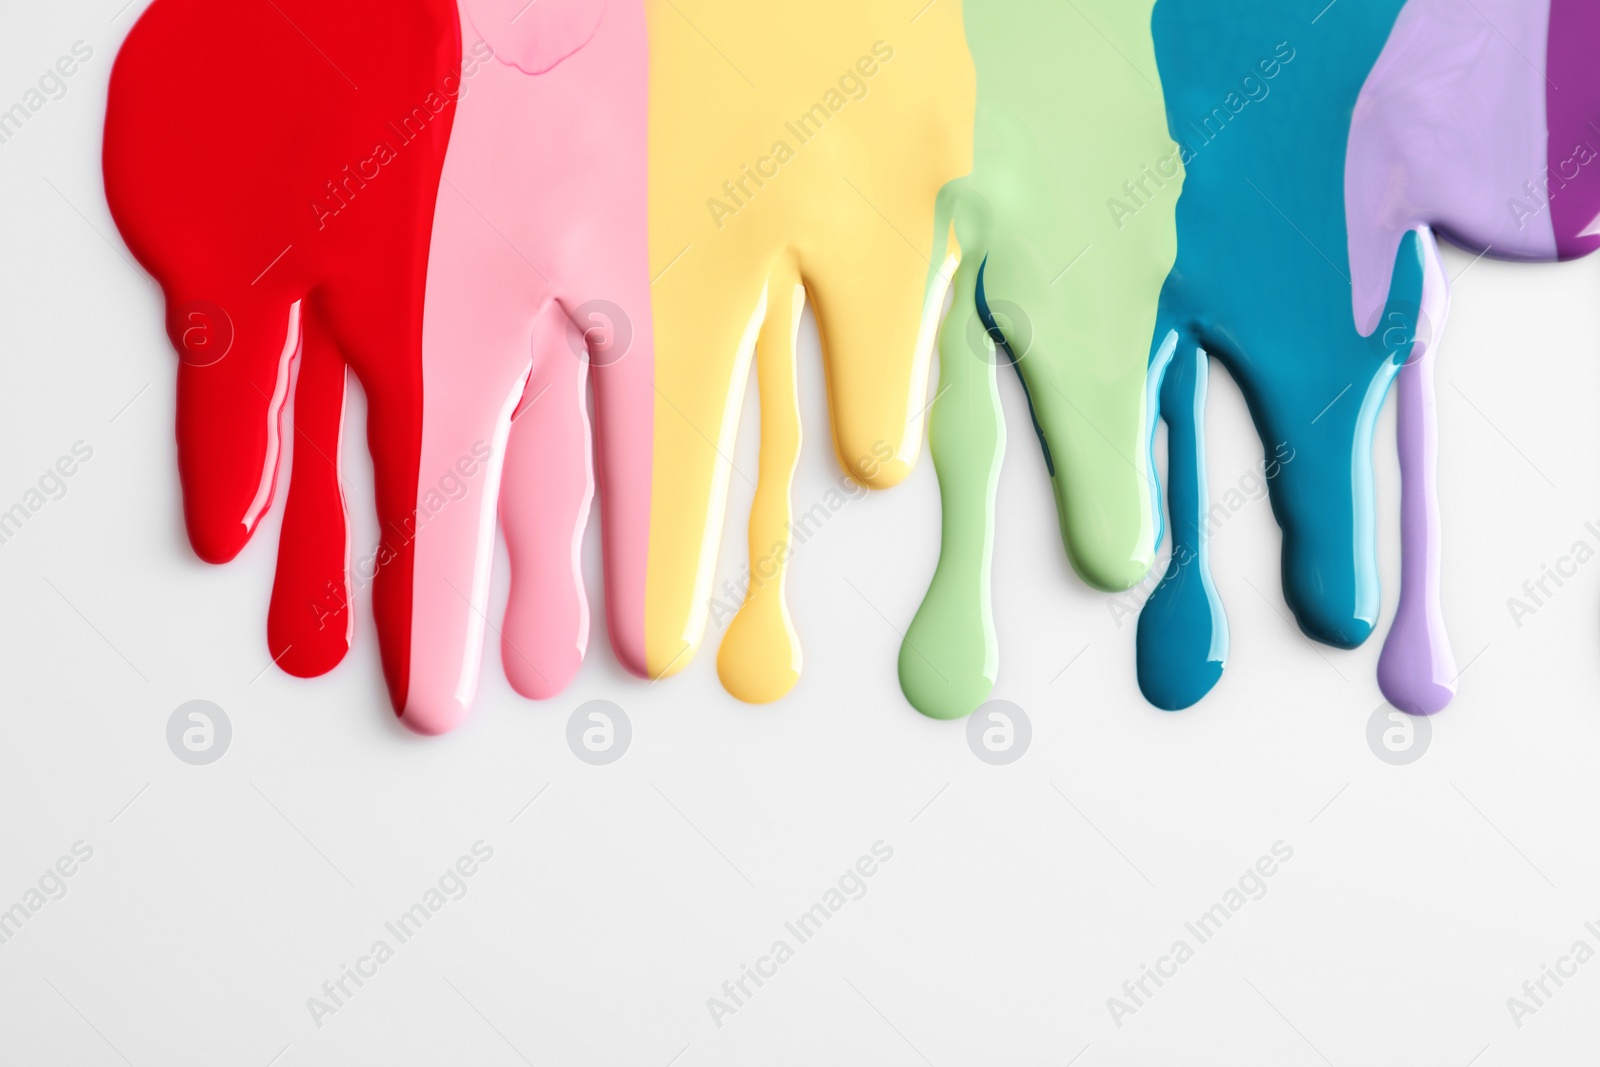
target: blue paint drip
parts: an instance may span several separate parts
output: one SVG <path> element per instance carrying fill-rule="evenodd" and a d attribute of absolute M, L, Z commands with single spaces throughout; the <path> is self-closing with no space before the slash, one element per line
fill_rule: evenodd
<path fill-rule="evenodd" d="M 1172 549 L 1168 569 L 1142 610 L 1138 624 L 1137 666 L 1140 688 L 1149 702 L 1164 710 L 1179 710 L 1195 703 L 1220 681 L 1228 649 L 1228 623 L 1210 573 L 1205 509 L 1206 491 L 1203 439 L 1199 429 L 1203 418 L 1208 368 L 1207 355 L 1194 344 L 1172 333 L 1179 347 L 1163 377 L 1160 396 L 1161 413 L 1168 426 L 1168 468 L 1167 505 L 1171 510 Z"/>
<path fill-rule="evenodd" d="M 1379 329 L 1362 338 L 1353 321 L 1343 189 L 1344 166 L 1351 116 L 1363 81 L 1381 51 L 1403 0 L 1344 0 L 1310 23 L 1318 5 L 1286 4 L 1280 0 L 1158 0 L 1152 24 L 1172 137 L 1182 146 L 1187 180 L 1177 208 L 1179 256 L 1162 292 L 1151 370 L 1176 338 L 1176 351 L 1158 396 L 1169 431 L 1169 504 L 1175 561 L 1141 614 L 1138 636 L 1139 684 L 1152 703 L 1169 710 L 1193 705 L 1219 681 L 1227 648 L 1227 623 L 1207 566 L 1205 538 L 1214 516 L 1232 514 L 1225 504 L 1207 505 L 1201 438 L 1207 355 L 1220 360 L 1242 389 L 1264 447 L 1263 465 L 1274 515 L 1283 533 L 1283 597 L 1306 635 L 1336 647 L 1353 648 L 1369 637 L 1379 613 L 1371 452 L 1376 415 L 1418 328 L 1423 276 L 1422 247 L 1413 233 L 1401 243 L 1389 302 Z"/>

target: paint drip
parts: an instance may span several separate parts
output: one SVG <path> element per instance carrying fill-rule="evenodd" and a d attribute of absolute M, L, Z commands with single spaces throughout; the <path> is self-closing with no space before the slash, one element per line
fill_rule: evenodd
<path fill-rule="evenodd" d="M 1511 260 L 1555 260 L 1585 255 L 1597 246 L 1593 226 L 1600 204 L 1600 138 L 1590 123 L 1600 115 L 1600 83 L 1582 43 L 1600 30 L 1600 13 L 1573 0 L 1527 3 L 1497 0 L 1471 12 L 1438 0 L 1409 0 L 1363 89 L 1352 126 L 1346 183 L 1355 317 L 1358 324 L 1373 320 L 1375 303 L 1389 279 L 1384 256 L 1405 233 L 1438 234 L 1470 251 Z M 1399 438 L 1402 479 L 1402 584 L 1399 607 L 1379 664 L 1379 684 L 1393 705 L 1420 715 L 1441 710 L 1453 696 L 1457 671 L 1445 636 L 1439 599 L 1439 526 L 1433 470 L 1437 453 L 1433 361 L 1448 304 L 1448 282 L 1436 257 L 1430 255 L 1422 333 L 1399 378 Z"/>
<path fill-rule="evenodd" d="M 635 6 L 576 3 L 543 7 L 520 18 L 515 2 L 473 0 L 460 11 L 466 36 L 459 101 L 432 227 L 422 347 L 423 418 L 414 542 L 414 622 L 409 636 L 408 689 L 399 710 L 405 723 L 428 734 L 453 729 L 474 701 L 487 615 L 497 507 L 511 565 L 511 587 L 500 637 L 502 663 L 513 688 L 532 699 L 554 696 L 573 678 L 586 651 L 590 619 L 578 556 L 595 483 L 585 389 L 592 380 L 603 505 L 607 608 L 614 648 L 627 666 L 642 671 L 643 586 L 651 415 L 652 343 L 645 238 L 645 141 L 647 48 L 642 11 Z M 297 591 L 301 603 L 316 587 Z"/>
<path fill-rule="evenodd" d="M 730 479 L 737 475 L 755 486 L 747 543 L 752 579 L 718 652 L 719 677 L 734 696 L 756 703 L 779 699 L 797 682 L 803 659 L 784 593 L 794 530 L 790 485 L 801 443 L 793 345 L 803 300 L 812 305 L 821 337 L 836 455 L 849 476 L 868 489 L 893 486 L 907 474 L 919 451 L 932 340 L 951 265 L 946 233 L 935 224 L 939 190 L 971 167 L 972 71 L 957 6 L 934 5 L 917 17 L 851 0 L 756 6 L 720 0 L 698 8 L 717 29 L 717 51 L 671 4 L 648 7 L 651 49 L 649 146 L 651 275 L 657 360 L 645 645 L 649 677 L 671 675 L 689 663 L 706 629 Z M 731 461 L 741 404 L 753 364 L 760 395 L 761 445 L 757 476 L 735 470 Z"/>
<path fill-rule="evenodd" d="M 460 84 L 460 38 L 455 7 L 446 0 L 407 0 L 399 6 L 362 0 L 332 5 L 286 0 L 274 5 L 219 5 L 199 0 L 156 0 L 132 27 L 111 74 L 103 151 L 105 186 L 111 213 L 130 250 L 163 287 L 168 334 L 177 352 L 178 462 L 188 534 L 199 557 L 218 564 L 234 557 L 254 533 L 272 499 L 284 437 L 298 437 L 269 632 L 278 664 L 294 674 L 321 674 L 342 659 L 350 641 L 343 508 L 336 444 L 343 411 L 346 367 L 355 372 L 369 400 L 368 441 L 374 458 L 377 510 L 386 541 L 362 577 L 373 582 L 380 641 L 395 707 L 406 701 L 419 452 L 422 435 L 421 357 L 430 222 Z M 291 387 L 296 389 L 297 425 L 283 418 Z M 282 590 L 314 590 L 318 595 L 283 599 Z"/>
<path fill-rule="evenodd" d="M 1316 47 L 1295 45 L 1304 28 L 1266 0 L 1228 7 L 1161 0 L 1152 23 L 1173 136 L 1182 144 L 1189 178 L 1178 207 L 1179 257 L 1163 291 L 1151 363 L 1172 350 L 1174 380 L 1163 384 L 1160 407 L 1168 429 L 1172 561 L 1143 611 L 1138 632 L 1140 689 L 1160 708 L 1182 708 L 1198 701 L 1221 678 L 1229 636 L 1204 547 L 1208 525 L 1202 450 L 1204 357 L 1218 359 L 1242 389 L 1272 469 L 1267 489 L 1282 533 L 1283 597 L 1303 632 L 1315 640 L 1346 649 L 1362 644 L 1377 622 L 1379 608 L 1371 447 L 1377 412 L 1418 331 L 1428 242 L 1410 233 L 1389 252 L 1394 274 L 1381 305 L 1382 325 L 1358 330 L 1350 315 L 1350 269 L 1342 184 L 1351 112 L 1402 6 L 1397 0 L 1360 0 L 1318 20 Z"/>
<path fill-rule="evenodd" d="M 1146 363 L 1159 292 L 1176 253 L 1173 212 L 1184 177 L 1177 147 L 1168 135 L 1149 31 L 1150 3 L 1100 2 L 1064 6 L 1032 0 L 969 0 L 963 13 L 979 84 L 972 173 L 944 190 L 962 255 L 955 279 L 955 303 L 939 334 L 940 380 L 929 435 L 941 493 L 941 549 L 933 581 L 900 649 L 901 686 L 914 707 L 933 717 L 963 717 L 985 701 L 995 682 L 999 660 L 990 599 L 995 494 L 1005 439 L 996 379 L 996 366 L 1008 363 L 1019 374 L 1054 490 L 1063 542 L 1076 572 L 1095 587 L 1116 591 L 1134 585 L 1151 567 L 1158 535 L 1147 431 L 1151 410 Z M 1096 99 L 1093 108 L 1063 106 L 1063 101 Z"/>
<path fill-rule="evenodd" d="M 755 367 L 763 431 L 748 540 L 751 579 L 717 657 L 724 686 L 751 703 L 778 699 L 798 681 L 802 657 L 784 592 L 796 532 L 790 486 L 801 443 L 794 345 L 803 306 L 813 304 L 823 338 L 835 450 L 850 477 L 873 489 L 896 484 L 916 459 L 939 305 L 953 280 L 929 434 L 943 502 L 940 562 L 899 654 L 902 689 L 924 714 L 958 718 L 988 698 L 1000 665 L 989 588 L 996 486 L 1005 444 L 996 368 L 1017 372 L 1051 479 L 1068 559 L 1089 584 L 1115 591 L 1138 583 L 1170 528 L 1170 561 L 1138 622 L 1138 681 L 1157 707 L 1189 707 L 1221 680 L 1229 630 L 1209 567 L 1203 412 L 1211 358 L 1240 384 L 1263 442 L 1266 483 L 1283 536 L 1284 599 L 1307 636 L 1343 648 L 1364 642 L 1379 617 L 1371 448 L 1377 409 L 1398 382 L 1403 585 L 1378 671 L 1385 696 L 1405 711 L 1436 712 L 1454 694 L 1455 670 L 1440 612 L 1433 362 L 1449 303 L 1435 235 L 1484 254 L 1527 260 L 1573 259 L 1600 246 L 1600 80 L 1587 56 L 1600 16 L 1575 0 L 1487 0 L 1472 12 L 1441 0 L 1350 0 L 1316 17 L 1316 47 L 1268 0 L 1218 10 L 1197 0 L 1082 4 L 1065 13 L 1037 0 L 977 0 L 903 21 L 843 1 L 760 12 L 718 0 L 719 48 L 662 5 L 550 0 L 530 15 L 516 0 L 411 1 L 403 19 L 368 3 L 232 12 L 187 0 L 155 0 L 131 31 L 112 76 L 103 151 L 108 203 L 131 250 L 162 285 L 179 369 L 179 463 L 189 536 L 200 557 L 220 563 L 239 553 L 270 506 L 285 436 L 296 442 L 267 634 L 275 662 L 299 676 L 329 671 L 349 649 L 353 596 L 371 582 L 388 688 L 403 722 L 430 734 L 459 725 L 477 688 L 497 511 L 513 568 L 500 652 L 513 687 L 533 699 L 559 693 L 582 663 L 590 627 L 577 553 L 600 469 L 609 631 L 623 665 L 656 679 L 685 666 L 705 631 L 743 391 Z M 366 390 L 382 543 L 352 566 L 339 469 L 347 366 Z M 1156 415 L 1168 424 L 1167 524 L 1150 454 Z"/>

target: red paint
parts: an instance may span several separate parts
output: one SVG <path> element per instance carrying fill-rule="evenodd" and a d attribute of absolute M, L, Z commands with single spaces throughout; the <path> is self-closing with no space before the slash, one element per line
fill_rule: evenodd
<path fill-rule="evenodd" d="M 373 455 L 384 544 L 377 550 L 374 604 L 392 701 L 404 706 L 409 670 L 411 551 L 421 433 L 421 337 L 424 283 L 434 207 L 459 84 L 460 32 L 454 0 L 155 0 L 130 32 L 111 74 L 103 156 L 107 200 L 126 243 L 167 295 L 167 331 L 178 353 L 178 458 L 189 538 L 202 559 L 224 563 L 243 549 L 271 500 L 286 419 L 280 418 L 298 362 L 296 456 L 269 625 L 272 652 L 294 674 L 320 674 L 342 658 L 350 635 L 344 513 L 336 463 L 346 365 L 354 371 L 369 399 L 368 443 Z"/>
<path fill-rule="evenodd" d="M 277 570 L 268 619 L 268 646 L 277 665 L 290 674 L 311 678 L 333 669 L 347 652 L 353 627 L 345 505 L 340 480 L 340 453 L 345 395 L 345 366 L 335 345 L 314 316 L 305 323 L 295 393 L 291 482 L 280 534 Z"/>

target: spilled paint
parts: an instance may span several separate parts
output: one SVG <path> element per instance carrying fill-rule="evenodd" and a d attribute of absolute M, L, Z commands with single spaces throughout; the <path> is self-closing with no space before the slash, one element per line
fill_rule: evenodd
<path fill-rule="evenodd" d="M 1489 4 L 1487 11 L 1471 12 L 1431 0 L 1412 0 L 1404 9 L 1363 88 L 1352 123 L 1346 177 L 1346 206 L 1350 221 L 1353 312 L 1357 325 L 1375 327 L 1390 280 L 1388 261 L 1407 233 L 1421 235 L 1430 253 L 1422 336 L 1401 374 L 1398 391 L 1397 434 L 1402 480 L 1402 577 L 1399 605 L 1379 663 L 1379 683 L 1390 702 L 1412 713 L 1433 713 L 1454 696 L 1456 669 L 1445 631 L 1438 591 L 1441 541 L 1435 472 L 1437 454 L 1434 373 L 1436 347 L 1448 308 L 1447 279 L 1433 246 L 1434 224 L 1460 242 L 1518 259 L 1554 258 L 1556 248 L 1550 212 L 1521 214 L 1506 207 L 1543 169 L 1547 139 L 1543 121 L 1548 4 Z M 1425 134 L 1430 147 L 1424 151 L 1412 141 Z M 1500 15 L 1504 31 L 1490 23 Z"/>
<path fill-rule="evenodd" d="M 422 422 L 421 347 L 430 226 L 460 80 L 461 47 L 455 7 L 447 0 L 407 0 L 401 6 L 364 0 L 332 5 L 286 0 L 276 5 L 220 5 L 201 0 L 156 0 L 132 27 L 111 74 L 103 150 L 106 197 L 129 249 L 165 292 L 167 331 L 177 353 L 178 460 L 187 529 L 197 555 L 213 563 L 233 559 L 255 531 L 272 499 L 286 424 L 282 414 L 298 367 L 301 424 L 322 441 L 338 440 L 346 366 L 357 375 L 369 400 L 368 441 L 374 458 L 377 508 L 387 545 L 370 576 L 392 700 L 402 708 L 407 694 L 413 546 Z M 342 496 L 335 452 L 309 447 L 300 439 L 279 561 L 279 587 L 314 588 L 327 576 L 347 585 Z M 316 674 L 338 663 L 349 643 L 349 614 L 334 611 L 306 643 L 274 642 L 280 666 L 296 674 Z M 274 635 L 300 630 L 275 601 L 269 624 Z"/>
<path fill-rule="evenodd" d="M 192 539 L 205 559 L 232 558 L 271 501 L 284 405 L 294 387 L 299 436 L 268 629 L 274 660 L 298 675 L 330 670 L 349 648 L 352 598 L 371 580 L 390 696 L 407 724 L 426 733 L 451 729 L 468 711 L 477 682 L 497 505 L 514 571 L 501 650 L 513 686 L 532 698 L 559 692 L 582 661 L 589 622 L 576 556 L 593 486 L 583 389 L 593 381 L 612 640 L 625 666 L 658 677 L 682 666 L 700 634 L 729 473 L 724 458 L 758 332 L 765 433 L 752 545 L 780 561 L 771 579 L 751 586 L 720 663 L 730 690 L 749 700 L 774 699 L 794 684 L 800 653 L 783 599 L 789 480 L 799 445 L 792 346 L 803 292 L 822 322 L 837 449 L 851 474 L 869 487 L 896 483 L 915 459 L 932 329 L 945 281 L 946 249 L 929 238 L 938 188 L 970 167 L 971 74 L 957 9 L 858 12 L 847 2 L 760 13 L 726 1 L 681 7 L 564 0 L 531 13 L 509 0 L 426 6 L 393 43 L 373 29 L 385 16 L 360 4 L 306 22 L 337 49 L 386 57 L 357 108 L 298 108 L 319 118 L 308 134 L 282 128 L 283 85 L 329 100 L 331 77 L 357 84 L 296 31 L 301 4 L 267 18 L 203 15 L 182 0 L 158 0 L 129 39 L 113 89 L 106 148 L 108 197 L 130 245 L 169 289 L 173 342 L 196 350 L 180 369 L 180 453 Z M 383 543 L 352 570 L 338 464 L 347 360 L 367 387 Z M 183 187 L 181 142 L 215 126 L 228 135 L 216 158 L 291 156 L 306 178 L 250 163 L 255 182 L 217 188 L 202 233 Z M 338 234 L 337 250 L 299 269 L 307 242 L 290 243 L 255 294 L 279 315 L 270 330 L 226 287 L 191 284 L 223 262 L 229 286 L 267 233 L 294 236 L 297 226 Z M 175 56 L 209 40 L 265 41 L 255 66 L 203 65 L 216 93 L 193 93 L 172 82 Z M 319 300 L 348 289 L 351 306 L 333 329 Z M 243 129 L 264 115 L 281 140 L 248 145 Z M 403 149 L 370 150 L 367 126 L 405 136 Z M 233 358 L 210 360 L 209 331 L 225 327 Z M 725 122 L 705 122 L 708 101 L 729 102 Z M 671 360 L 655 369 L 656 320 Z M 377 257 L 384 269 L 356 271 L 362 257 Z M 695 27 L 716 22 L 720 47 Z M 150 165 L 133 145 L 159 147 Z"/>
<path fill-rule="evenodd" d="M 1600 192 L 1593 131 L 1595 77 L 1580 46 L 1600 17 L 1577 5 L 1490 4 L 1487 13 L 1433 0 L 1347 4 L 1312 23 L 1259 4 L 1228 10 L 1162 0 L 1153 22 L 1170 127 L 1190 175 L 1178 211 L 1179 257 L 1163 291 L 1149 365 L 1168 429 L 1171 560 L 1139 620 L 1138 665 L 1141 689 L 1160 708 L 1186 708 L 1215 687 L 1226 660 L 1229 631 L 1209 567 L 1202 438 L 1207 360 L 1218 358 L 1242 386 L 1268 455 L 1269 489 L 1284 539 L 1284 596 L 1302 629 L 1317 640 L 1348 649 L 1364 641 L 1379 617 L 1370 449 L 1375 416 L 1392 381 L 1398 381 L 1403 563 L 1399 606 L 1380 661 L 1379 684 L 1394 705 L 1418 713 L 1437 711 L 1452 696 L 1456 671 L 1440 611 L 1433 364 L 1449 301 L 1434 231 L 1472 250 L 1523 260 L 1568 257 L 1593 249 Z M 944 538 L 936 581 L 901 650 L 901 681 L 914 705 L 937 716 L 965 714 L 988 694 L 999 662 L 987 592 L 994 487 L 1004 438 L 992 377 L 947 357 L 966 338 L 992 333 L 1022 376 L 1048 461 L 1055 461 L 1029 368 L 1049 365 L 1028 316 L 989 307 L 983 283 L 1002 259 L 992 252 L 984 269 L 957 276 L 958 310 L 941 335 L 941 406 L 933 416 L 932 445 L 943 494 Z M 967 16 L 980 77 L 976 184 L 986 158 L 987 74 L 978 3 Z M 1035 161 L 1012 157 L 998 169 L 1025 189 Z M 961 310 L 971 286 L 986 332 L 964 328 Z M 965 248 L 980 244 L 957 226 Z"/>
<path fill-rule="evenodd" d="M 1600 134 L 1595 127 L 1600 124 L 1600 70 L 1594 62 L 1595 42 L 1600 40 L 1600 10 L 1585 0 L 1551 0 L 1546 90 L 1548 142 L 1546 171 L 1532 198 L 1536 206 L 1541 188 L 1552 213 L 1558 256 L 1564 260 L 1586 256 L 1600 248 Z"/>
<path fill-rule="evenodd" d="M 601 495 L 607 614 L 619 658 L 639 666 L 652 406 L 653 341 L 646 245 L 645 134 L 648 57 L 643 13 L 638 5 L 578 3 L 529 10 L 515 0 L 472 0 L 463 7 L 464 23 L 491 53 L 460 102 L 434 221 L 423 345 L 424 419 L 420 466 L 425 479 L 449 472 L 486 445 L 489 458 L 456 499 L 445 500 L 417 535 L 415 589 L 418 622 L 411 635 L 412 684 L 402 716 L 416 728 L 438 733 L 459 723 L 471 706 L 486 627 L 497 511 L 510 562 L 511 582 L 504 622 L 498 629 L 502 664 L 514 689 L 532 699 L 554 696 L 570 683 L 585 655 L 590 621 L 578 555 L 596 481 Z M 594 394 L 595 473 L 584 390 L 591 382 Z"/>
<path fill-rule="evenodd" d="M 1139 681 L 1146 699 L 1160 709 L 1184 708 L 1219 682 L 1229 650 L 1227 620 L 1210 571 L 1208 531 L 1211 527 L 1204 502 L 1208 499 L 1203 435 L 1198 431 L 1203 422 L 1209 372 L 1209 356 L 1196 345 L 1166 353 L 1168 363 L 1160 385 L 1159 413 L 1168 426 L 1168 472 L 1164 498 L 1172 516 L 1169 566 L 1138 616 L 1136 663 Z"/>
<path fill-rule="evenodd" d="M 952 311 L 939 331 L 940 389 L 931 413 L 930 446 L 941 489 L 941 555 L 928 592 L 907 633 L 898 658 L 902 688 L 915 708 L 938 718 L 960 717 L 984 702 L 995 682 L 999 660 L 989 593 L 996 488 L 1005 439 L 994 369 L 1008 362 L 1020 375 L 1054 488 L 1063 543 L 1078 574 L 1100 589 L 1119 590 L 1135 584 L 1152 565 L 1157 537 L 1148 444 L 1147 354 L 1161 286 L 1176 253 L 1173 212 L 1184 177 L 1179 152 L 1165 130 L 1165 110 L 1148 27 L 1151 3 L 1101 2 L 1064 5 L 1033 0 L 968 0 L 964 16 L 979 86 L 972 173 L 946 189 L 961 253 Z M 1065 106 L 1073 100 L 1096 102 L 1092 107 Z"/>
<path fill-rule="evenodd" d="M 1421 234 L 1431 253 L 1434 232 L 1469 250 L 1507 259 L 1550 260 L 1584 255 L 1598 246 L 1593 226 L 1600 206 L 1600 139 L 1591 123 L 1600 116 L 1600 83 L 1588 44 L 1600 28 L 1600 11 L 1572 0 L 1530 3 L 1496 0 L 1470 10 L 1438 0 L 1409 0 L 1363 90 L 1352 127 L 1346 183 L 1355 321 L 1370 323 L 1389 277 L 1385 256 L 1409 232 Z M 1433 365 L 1448 303 L 1448 282 L 1436 255 L 1428 255 L 1423 332 L 1399 379 L 1398 433 L 1402 476 L 1402 584 L 1397 614 L 1380 659 L 1379 682 L 1388 700 L 1404 710 L 1425 714 L 1441 710 L 1453 696 L 1456 673 L 1439 607 L 1439 530 L 1434 473 L 1437 449 Z"/>
<path fill-rule="evenodd" d="M 1173 137 L 1184 145 L 1188 177 L 1178 208 L 1179 252 L 1163 293 L 1152 359 L 1170 347 L 1179 377 L 1161 392 L 1174 491 L 1168 500 L 1175 555 L 1139 621 L 1140 689 L 1158 706 L 1177 709 L 1196 702 L 1218 681 L 1226 656 L 1227 630 L 1201 541 L 1208 503 L 1201 469 L 1204 375 L 1194 370 L 1201 353 L 1222 362 L 1243 392 L 1267 455 L 1292 454 L 1267 484 L 1281 533 L 1283 596 L 1301 628 L 1312 639 L 1347 649 L 1362 643 L 1376 624 L 1379 608 L 1371 447 L 1377 412 L 1418 331 L 1432 241 L 1408 232 L 1389 251 L 1392 273 L 1374 322 L 1359 330 L 1350 313 L 1351 253 L 1345 221 L 1344 175 L 1352 112 L 1400 11 L 1400 0 L 1346 0 L 1316 21 L 1263 0 L 1228 5 L 1160 0 L 1152 24 Z"/>
<path fill-rule="evenodd" d="M 312 209 L 319 227 L 347 238 L 350 257 L 383 252 L 372 231 L 380 227 L 422 238 L 410 261 L 427 276 L 406 342 L 374 354 L 368 431 L 380 480 L 381 544 L 355 566 L 355 585 L 372 579 L 384 663 L 396 709 L 412 728 L 434 734 L 457 726 L 473 702 L 485 626 L 497 501 L 512 563 L 512 588 L 502 634 L 503 658 L 512 685 L 532 698 L 564 688 L 581 661 L 588 633 L 587 603 L 578 570 L 578 546 L 593 487 L 584 389 L 592 363 L 607 523 L 608 601 L 616 646 L 641 666 L 642 596 L 650 421 L 651 345 L 644 215 L 646 46 L 642 10 L 617 4 L 601 26 L 602 3 L 549 4 L 527 18 L 501 0 L 473 0 L 460 13 L 471 34 L 463 49 L 453 10 L 432 32 L 455 56 L 438 60 L 437 91 L 423 84 L 364 98 L 396 138 L 429 126 L 433 183 L 426 194 L 383 207 L 377 193 L 405 191 L 387 158 L 376 172 L 359 166 Z M 279 665 L 307 676 L 331 669 L 349 646 L 352 592 L 338 456 L 345 383 L 340 347 L 308 323 L 299 353 L 285 347 L 265 445 L 255 444 L 251 466 L 276 461 L 275 428 L 292 365 L 298 364 L 294 406 L 299 434 L 269 623 L 269 644 Z M 144 134 L 114 110 L 108 129 L 108 193 L 146 165 L 109 146 Z M 240 195 L 234 210 L 293 200 L 299 191 L 280 176 Z M 129 113 L 158 114 L 140 94 L 163 90 L 142 69 L 129 75 Z M 147 184 L 128 199 L 130 245 L 153 198 Z M 359 142 L 330 122 L 312 131 L 331 141 L 330 162 Z M 216 31 L 162 0 L 153 23 L 169 17 L 200 35 Z M 392 320 L 379 275 L 367 317 Z M 349 262 L 338 261 L 331 286 L 362 277 Z M 397 465 L 410 470 L 410 484 L 389 485 L 383 475 Z M 385 395 L 405 382 L 404 418 Z M 143 54 L 136 34 L 124 50 L 132 65 Z M 204 433 L 186 414 L 179 440 Z M 418 82 L 428 69 L 414 61 L 399 64 Z M 341 175 L 312 148 L 311 165 Z M 207 559 L 230 556 L 195 539 Z M 332 66 L 311 52 L 320 75 Z M 349 42 L 373 45 L 371 30 Z M 245 248 L 250 235 L 224 235 Z"/>
<path fill-rule="evenodd" d="M 971 168 L 972 74 L 957 3 L 924 7 L 823 0 L 800 5 L 751 5 L 722 0 L 647 5 L 651 45 L 649 146 L 650 254 L 657 362 L 645 649 L 651 679 L 674 673 L 688 664 L 704 633 L 726 505 L 737 425 L 752 363 L 756 365 L 762 433 L 748 543 L 753 581 L 721 647 L 718 672 L 732 695 L 754 703 L 778 699 L 797 681 L 803 660 L 786 601 L 791 479 L 800 446 L 793 345 L 801 295 L 813 306 L 822 342 L 835 451 L 846 472 L 870 489 L 894 485 L 907 474 L 919 450 L 933 332 L 945 286 L 947 249 L 934 217 L 940 188 Z M 716 26 L 714 48 L 696 26 Z"/>
<path fill-rule="evenodd" d="M 472 706 L 486 628 L 497 630 L 510 683 L 531 699 L 560 693 L 582 664 L 590 625 L 577 554 L 597 483 L 601 494 L 608 626 L 621 663 L 654 679 L 682 670 L 702 640 L 731 477 L 733 445 L 751 367 L 760 393 L 761 442 L 747 540 L 752 579 L 717 655 L 723 685 L 746 702 L 775 701 L 798 682 L 802 653 L 784 594 L 793 532 L 791 482 L 801 445 L 794 338 L 808 301 L 822 331 L 835 454 L 861 485 L 893 486 L 916 460 L 935 334 L 941 366 L 928 432 L 942 497 L 940 561 L 899 653 L 902 689 L 925 715 L 959 718 L 988 698 L 1000 666 L 989 588 L 996 488 L 1005 445 L 997 367 L 1017 372 L 1053 486 L 1063 542 L 1078 574 L 1108 591 L 1134 586 L 1152 564 L 1168 512 L 1172 558 L 1138 622 L 1138 682 L 1157 707 L 1188 707 L 1219 683 L 1228 653 L 1228 623 L 1209 568 L 1203 408 L 1212 358 L 1241 385 L 1268 458 L 1267 486 L 1283 536 L 1283 597 L 1307 636 L 1343 648 L 1362 643 L 1379 618 L 1371 448 L 1377 410 L 1397 385 L 1403 581 L 1378 680 L 1396 707 L 1427 714 L 1449 703 L 1457 675 L 1441 613 L 1434 363 L 1449 303 L 1437 238 L 1505 259 L 1566 260 L 1600 248 L 1600 77 L 1584 44 L 1600 35 L 1600 14 L 1579 0 L 1346 0 L 1313 16 L 1272 2 L 977 0 L 905 11 L 834 0 L 770 11 L 723 1 L 479 0 L 317 8 L 299 0 L 238 12 L 186 0 L 156 0 L 132 30 L 113 71 L 103 153 L 108 203 L 131 250 L 162 285 L 178 368 L 178 454 L 189 536 L 200 557 L 220 563 L 239 553 L 270 506 L 285 437 L 296 441 L 267 633 L 275 662 L 299 676 L 329 671 L 349 650 L 353 598 L 371 582 L 383 661 L 396 711 L 422 733 L 453 729 Z M 348 367 L 367 392 L 382 542 L 352 566 L 339 465 Z M 487 615 L 496 521 L 505 533 L 513 580 L 502 628 Z M 1156 414 L 1168 424 L 1168 487 L 1154 486 L 1150 451 Z M 939 304 L 953 282 L 955 310 L 937 327 Z"/>

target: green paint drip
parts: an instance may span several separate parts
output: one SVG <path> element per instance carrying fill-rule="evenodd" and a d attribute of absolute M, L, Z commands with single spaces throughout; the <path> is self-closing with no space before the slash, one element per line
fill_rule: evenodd
<path fill-rule="evenodd" d="M 974 332 L 993 351 L 977 313 L 976 286 L 981 264 L 979 257 L 964 254 L 955 276 L 953 305 L 939 332 L 940 369 L 938 397 L 930 423 L 930 448 L 941 491 L 942 539 L 937 572 L 900 649 L 899 672 L 902 688 L 914 708 L 935 718 L 960 718 L 980 706 L 994 685 L 999 662 L 989 589 L 994 535 L 993 508 L 1006 437 L 993 365 L 974 355 L 970 349 Z"/>
<path fill-rule="evenodd" d="M 1120 591 L 1140 581 L 1153 563 L 1158 530 L 1151 470 L 1147 368 L 1159 294 L 1176 255 L 1174 209 L 1183 178 L 1177 147 L 1169 137 L 1149 26 L 1153 0 L 966 0 L 964 22 L 978 77 L 973 173 L 947 188 L 962 259 L 955 281 L 955 306 L 939 334 L 940 392 L 930 416 L 930 448 L 939 478 L 943 527 L 940 559 L 928 592 L 908 632 L 899 660 L 901 685 L 912 705 L 931 717 L 957 718 L 979 707 L 994 686 L 999 662 L 989 591 L 996 487 L 1005 440 L 994 373 L 999 355 L 978 316 L 979 296 L 1023 378 L 1047 453 L 1064 545 L 1078 575 L 1097 588 Z"/>

